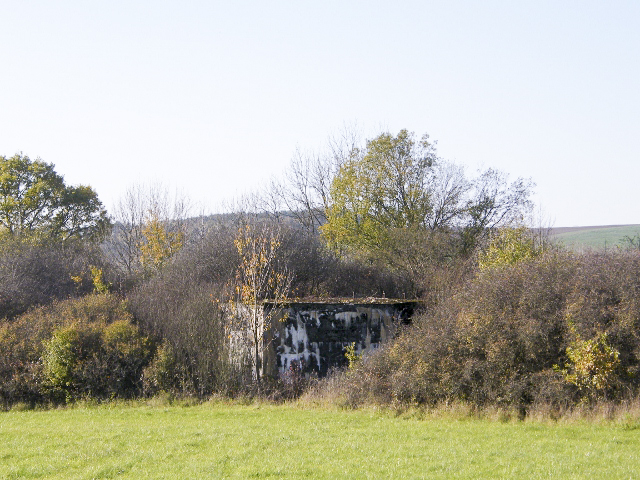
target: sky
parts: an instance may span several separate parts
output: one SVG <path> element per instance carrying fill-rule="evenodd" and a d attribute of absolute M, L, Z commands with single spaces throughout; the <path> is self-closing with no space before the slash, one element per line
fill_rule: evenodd
<path fill-rule="evenodd" d="M 535 1 L 291 1 L 68 1 L 0 0 L 0 155 L 10 156 L 18 152 L 53 164 L 69 185 L 91 184 L 109 211 L 131 186 L 157 182 L 186 195 L 202 212 L 218 212 L 223 202 L 261 187 L 269 178 L 282 176 L 296 151 L 321 151 L 331 137 L 345 128 L 357 128 L 367 138 L 404 129 L 435 139 L 439 157 L 464 165 L 470 177 L 483 168 L 492 167 L 536 182 L 534 201 L 541 208 L 545 223 L 560 226 L 640 224 L 638 193 L 640 161 L 640 1 L 541 0 Z"/>

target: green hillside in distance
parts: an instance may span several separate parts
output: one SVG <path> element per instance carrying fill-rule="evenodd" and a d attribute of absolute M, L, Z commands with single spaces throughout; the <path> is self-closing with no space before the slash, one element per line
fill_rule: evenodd
<path fill-rule="evenodd" d="M 563 227 L 551 229 L 550 235 L 553 240 L 568 247 L 574 249 L 599 249 L 620 247 L 624 247 L 629 244 L 623 240 L 627 236 L 632 238 L 640 235 L 640 225 L 636 224 L 632 225 L 587 226 L 581 227 Z"/>

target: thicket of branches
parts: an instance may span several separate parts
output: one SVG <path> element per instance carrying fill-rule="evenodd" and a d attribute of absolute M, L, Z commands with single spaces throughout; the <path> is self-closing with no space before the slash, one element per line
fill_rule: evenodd
<path fill-rule="evenodd" d="M 577 253 L 552 251 L 513 264 L 479 270 L 436 307 L 415 317 L 412 324 L 392 344 L 370 356 L 318 394 L 338 399 L 348 405 L 377 404 L 417 404 L 432 405 L 462 401 L 477 406 L 498 406 L 518 409 L 523 413 L 540 405 L 560 411 L 577 404 L 588 404 L 601 400 L 617 401 L 628 400 L 638 395 L 640 359 L 640 257 L 637 252 Z"/>
<path fill-rule="evenodd" d="M 453 401 L 526 409 L 540 402 L 559 407 L 602 399 L 620 400 L 637 394 L 640 259 L 638 251 L 574 254 L 550 246 L 526 226 L 532 183 L 524 178 L 509 182 L 506 174 L 489 169 L 469 179 L 462 168 L 438 158 L 433 144 L 404 130 L 395 135 L 384 133 L 366 142 L 346 134 L 321 154 L 297 153 L 283 179 L 273 180 L 262 192 L 240 199 L 224 215 L 191 216 L 188 201 L 157 186 L 131 188 L 116 208 L 111 222 L 100 222 L 114 225 L 109 236 L 69 239 L 0 232 L 0 398 L 5 405 L 18 401 L 33 403 L 63 402 L 85 397 L 108 398 L 168 393 L 204 397 L 217 393 L 232 395 L 258 392 L 280 398 L 301 394 L 300 379 L 265 379 L 259 384 L 257 329 L 233 323 L 233 302 L 248 294 L 253 302 L 284 297 L 390 297 L 419 299 L 425 309 L 395 341 L 314 391 L 354 406 L 366 403 L 434 404 Z M 244 348 L 253 352 L 253 359 L 233 352 L 232 328 L 245 328 Z"/>
<path fill-rule="evenodd" d="M 107 294 L 85 296 L 58 302 L 34 309 L 12 320 L 0 322 L 0 401 L 5 407 L 19 401 L 31 404 L 55 403 L 87 398 L 107 399 L 114 397 L 134 397 L 143 394 L 142 382 L 143 372 L 155 353 L 155 344 L 136 325 L 123 299 Z"/>
<path fill-rule="evenodd" d="M 0 236 L 0 318 L 12 318 L 25 312 L 34 306 L 45 305 L 55 300 L 85 295 L 93 290 L 90 272 L 91 267 L 110 269 L 97 244 L 77 241 L 69 241 L 62 243 L 51 240 L 35 243 L 19 238 L 21 237 Z"/>

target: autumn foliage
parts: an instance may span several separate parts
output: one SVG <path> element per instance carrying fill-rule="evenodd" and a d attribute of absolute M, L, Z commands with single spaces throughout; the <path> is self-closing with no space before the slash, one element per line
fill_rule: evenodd
<path fill-rule="evenodd" d="M 600 400 L 619 401 L 636 397 L 640 388 L 640 298 L 637 293 L 640 270 L 640 256 L 635 252 L 617 252 L 576 254 L 559 251 L 551 251 L 516 263 L 480 271 L 458 288 L 457 292 L 433 309 L 424 312 L 390 345 L 365 359 L 339 383 L 333 382 L 331 388 L 340 390 L 343 400 L 352 406 L 370 403 L 395 404 L 434 404 L 461 401 L 478 406 L 499 406 L 521 409 L 522 413 L 537 405 L 545 405 L 560 409 L 579 403 L 590 403 Z"/>

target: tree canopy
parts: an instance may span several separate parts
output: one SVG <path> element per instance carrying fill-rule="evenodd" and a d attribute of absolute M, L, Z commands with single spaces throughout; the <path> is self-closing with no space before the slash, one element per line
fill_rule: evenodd
<path fill-rule="evenodd" d="M 475 181 L 466 179 L 462 168 L 442 161 L 437 157 L 434 144 L 430 143 L 426 134 L 418 140 L 408 130 L 402 130 L 395 136 L 389 133 L 383 133 L 368 141 L 364 149 L 354 148 L 333 179 L 330 188 L 331 203 L 327 209 L 327 222 L 320 228 L 331 248 L 378 256 L 381 252 L 393 250 L 398 230 L 458 232 L 462 252 L 471 252 L 478 239 L 491 229 L 511 224 L 522 217 L 531 204 L 529 198 L 532 182 L 520 178 L 512 183 L 507 183 L 507 176 L 493 169 L 482 172 Z"/>
<path fill-rule="evenodd" d="M 89 185 L 67 186 L 62 176 L 55 172 L 53 164 L 46 163 L 39 159 L 31 160 L 27 155 L 17 154 L 11 157 L 0 156 L 0 230 L 12 235 L 59 239 L 64 240 L 72 238 L 92 238 L 104 232 L 111 225 L 107 214 L 95 191 Z"/>
<path fill-rule="evenodd" d="M 426 134 L 417 143 L 413 135 L 406 130 L 401 130 L 396 137 L 386 132 L 367 142 L 365 150 L 353 149 L 349 158 L 340 168 L 332 183 L 330 191 L 332 202 L 327 213 L 327 223 L 320 228 L 331 245 L 369 249 L 382 247 L 387 243 L 389 230 L 395 228 L 408 228 L 425 225 L 432 208 L 428 185 L 432 167 L 436 159 L 434 146 L 429 143 Z"/>

